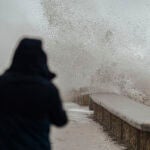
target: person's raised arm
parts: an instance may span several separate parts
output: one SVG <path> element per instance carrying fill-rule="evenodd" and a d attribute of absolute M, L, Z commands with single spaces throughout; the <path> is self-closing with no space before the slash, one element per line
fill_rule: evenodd
<path fill-rule="evenodd" d="M 49 118 L 51 123 L 59 127 L 66 125 L 68 121 L 67 115 L 64 109 L 63 110 L 62 101 L 61 99 L 58 91 L 56 87 L 53 85 L 52 90 L 50 94 L 52 96 L 50 96 L 51 98 L 50 103 L 51 101 L 51 106 L 49 112 Z"/>

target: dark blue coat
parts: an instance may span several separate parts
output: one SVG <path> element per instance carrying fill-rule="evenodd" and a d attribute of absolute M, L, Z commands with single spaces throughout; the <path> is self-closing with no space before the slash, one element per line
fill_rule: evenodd
<path fill-rule="evenodd" d="M 51 81 L 55 74 L 51 73 L 48 69 L 46 56 L 41 47 L 41 43 L 39 40 L 23 39 L 19 45 L 15 53 L 12 64 L 8 70 L 0 77 L 0 150 L 50 150 L 50 144 L 49 135 L 50 125 L 53 124 L 57 126 L 64 126 L 67 122 L 67 117 L 62 105 L 58 90 L 55 86 Z"/>

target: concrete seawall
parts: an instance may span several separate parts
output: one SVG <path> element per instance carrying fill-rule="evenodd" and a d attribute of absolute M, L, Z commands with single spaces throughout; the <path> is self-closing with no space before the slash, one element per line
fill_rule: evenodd
<path fill-rule="evenodd" d="M 99 93 L 96 98 L 101 100 L 97 101 L 94 96 L 90 96 L 92 95 L 85 93 L 87 94 L 78 95 L 76 102 L 81 105 L 88 105 L 90 109 L 94 110 L 94 120 L 104 127 L 103 128 L 109 133 L 109 135 L 114 139 L 120 143 L 125 144 L 128 148 L 130 150 L 150 150 L 150 133 L 149 128 L 150 124 L 150 120 L 148 116 L 150 113 L 147 113 L 150 111 L 149 107 L 138 103 L 131 100 L 131 102 L 128 98 L 122 97 L 123 98 L 119 99 L 120 103 L 121 104 L 117 103 L 117 96 L 112 97 L 111 94 L 109 98 L 108 94 L 105 98 L 107 99 L 103 99 Z M 111 98 L 110 106 L 106 104 L 110 104 L 106 102 L 104 102 Z M 117 109 L 119 106 L 120 104 L 120 109 Z M 116 98 L 114 101 L 112 99 Z M 112 109 L 114 104 L 114 109 Z M 123 113 L 126 112 L 126 114 Z M 122 107 L 122 112 L 121 110 Z M 116 106 L 116 110 L 115 109 Z"/>

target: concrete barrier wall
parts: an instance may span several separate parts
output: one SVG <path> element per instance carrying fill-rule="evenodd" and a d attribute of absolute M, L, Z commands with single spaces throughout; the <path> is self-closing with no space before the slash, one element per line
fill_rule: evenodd
<path fill-rule="evenodd" d="M 90 102 L 90 97 L 87 93 L 86 95 L 78 95 L 78 96 L 75 101 L 77 103 L 80 105 L 84 106 L 88 106 Z"/>
<path fill-rule="evenodd" d="M 120 142 L 128 147 L 129 150 L 150 150 L 150 132 L 145 130 L 139 129 L 135 126 L 133 126 L 124 120 L 120 117 L 113 113 L 103 107 L 100 103 L 98 104 L 94 101 L 93 101 L 91 96 L 87 93 L 81 94 L 81 93 L 76 96 L 75 102 L 79 104 L 79 105 L 86 106 L 88 105 L 90 110 L 94 110 L 94 120 L 96 121 L 103 126 L 106 131 L 108 131 L 109 135 L 110 135 L 120 143 Z"/>
<path fill-rule="evenodd" d="M 126 145 L 127 146 L 129 150 L 150 150 L 150 133 L 148 132 L 142 131 L 133 127 L 121 119 L 115 116 L 110 112 L 109 113 L 106 109 L 92 101 L 91 104 L 94 111 L 94 119 L 103 126 L 105 130 L 109 132 L 110 135 L 114 137 L 117 141 L 122 143 Z M 91 107 L 90 105 L 89 107 Z"/>

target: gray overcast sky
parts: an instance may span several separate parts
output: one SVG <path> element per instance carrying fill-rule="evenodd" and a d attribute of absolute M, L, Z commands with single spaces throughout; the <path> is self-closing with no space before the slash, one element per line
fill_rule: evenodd
<path fill-rule="evenodd" d="M 21 37 L 25 35 L 32 36 L 42 36 L 41 32 L 40 31 L 42 23 L 41 19 L 43 19 L 42 16 L 42 10 L 41 6 L 39 2 L 41 0 L 0 0 L 0 71 L 7 67 L 11 59 L 10 58 L 13 52 L 14 47 L 16 43 Z"/>

